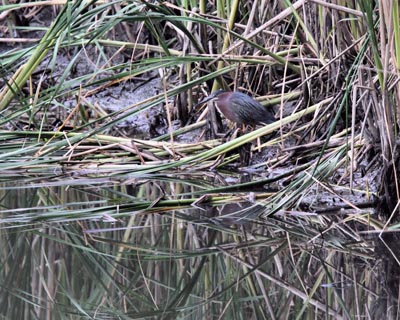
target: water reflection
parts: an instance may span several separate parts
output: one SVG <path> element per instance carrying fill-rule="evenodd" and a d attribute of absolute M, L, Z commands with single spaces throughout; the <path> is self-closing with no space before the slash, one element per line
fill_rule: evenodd
<path fill-rule="evenodd" d="M 165 311 L 172 317 L 190 305 L 190 316 L 196 319 L 205 319 L 210 313 L 234 318 L 237 311 L 245 309 L 256 318 L 257 310 L 278 309 L 282 302 L 280 298 L 290 293 L 291 302 L 301 309 L 306 298 L 312 307 L 339 319 L 340 312 L 329 302 L 336 295 L 326 298 L 331 290 L 341 290 L 352 301 L 354 292 L 364 295 L 365 299 L 376 298 L 370 289 L 365 290 L 354 275 L 365 271 L 360 263 L 374 248 L 347 236 L 346 228 L 329 229 L 334 216 L 283 215 L 278 217 L 258 218 L 268 209 L 264 206 L 269 196 L 263 188 L 263 182 L 248 175 L 202 172 L 189 175 L 177 174 L 131 176 L 125 175 L 84 177 L 78 174 L 66 177 L 60 175 L 46 179 L 43 175 L 17 176 L 13 179 L 3 179 L 0 186 L 2 265 L 0 300 L 7 302 L 3 309 L 16 310 L 12 318 L 23 319 L 25 314 L 32 314 L 39 319 L 57 319 L 59 314 L 79 315 L 89 318 L 140 318 L 145 313 L 156 318 L 165 317 Z M 308 296 L 305 292 L 313 287 L 314 296 Z M 339 287 L 328 283 L 347 283 Z M 328 235 L 341 242 L 330 241 Z M 349 257 L 357 257 L 354 263 Z"/>

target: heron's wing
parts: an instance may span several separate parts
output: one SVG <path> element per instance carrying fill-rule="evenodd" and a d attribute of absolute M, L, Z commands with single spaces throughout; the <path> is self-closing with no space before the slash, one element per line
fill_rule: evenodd
<path fill-rule="evenodd" d="M 270 123 L 274 122 L 274 116 L 271 110 L 265 107 L 255 100 L 249 96 L 245 94 L 241 93 L 234 93 L 231 97 L 231 102 L 233 107 L 235 108 L 236 112 L 239 112 L 244 123 L 257 123 L 261 122 L 266 123 Z"/>

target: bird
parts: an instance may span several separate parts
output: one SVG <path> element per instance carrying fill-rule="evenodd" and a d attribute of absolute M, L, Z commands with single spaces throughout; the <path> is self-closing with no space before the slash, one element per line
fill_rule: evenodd
<path fill-rule="evenodd" d="M 209 101 L 214 100 L 218 109 L 227 119 L 240 125 L 247 125 L 268 124 L 272 123 L 276 120 L 272 111 L 263 106 L 259 102 L 248 95 L 237 91 L 234 92 L 218 89 L 197 104 L 197 106 Z"/>

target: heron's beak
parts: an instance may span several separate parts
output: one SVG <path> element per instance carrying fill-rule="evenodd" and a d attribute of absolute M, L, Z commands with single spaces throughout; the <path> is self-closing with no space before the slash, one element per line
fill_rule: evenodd
<path fill-rule="evenodd" d="M 207 97 L 196 104 L 193 108 L 196 108 L 201 105 L 216 98 L 214 93 L 212 94 L 211 94 Z"/>

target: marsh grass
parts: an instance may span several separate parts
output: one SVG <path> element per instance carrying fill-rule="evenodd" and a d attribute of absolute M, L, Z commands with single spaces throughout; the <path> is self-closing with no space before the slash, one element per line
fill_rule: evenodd
<path fill-rule="evenodd" d="M 0 163 L 1 235 L 0 310 L 5 319 L 141 319 L 145 318 L 238 319 L 300 319 L 397 318 L 399 255 L 396 243 L 399 195 L 398 176 L 398 114 L 399 11 L 397 1 L 358 1 L 355 5 L 340 1 L 294 1 L 222 2 L 73 1 L 14 3 L 0 5 L 3 38 L 15 45 L 4 45 L 0 54 Z M 217 86 L 246 92 L 276 111 L 277 122 L 245 132 L 232 139 L 216 137 L 209 138 L 209 120 L 192 106 Z M 148 131 L 134 137 L 124 132 L 124 123 L 132 117 L 150 122 L 155 110 L 163 115 L 163 133 L 152 137 Z M 137 99 L 135 91 L 126 99 L 123 92 L 140 87 L 156 77 L 161 85 L 155 94 Z M 252 157 L 250 164 L 241 167 L 239 150 L 250 145 Z M 118 109 L 108 110 L 107 102 L 118 103 Z M 256 178 L 246 180 L 255 171 Z"/>

